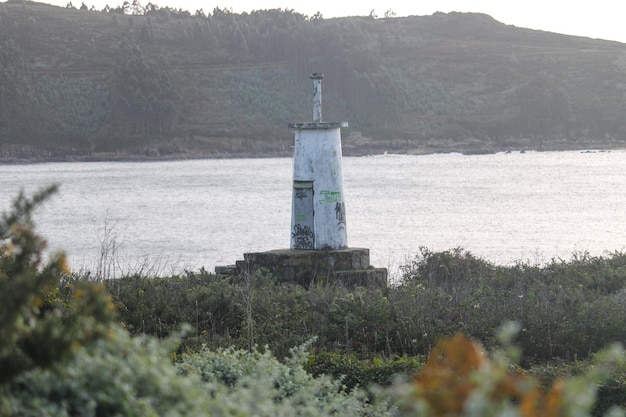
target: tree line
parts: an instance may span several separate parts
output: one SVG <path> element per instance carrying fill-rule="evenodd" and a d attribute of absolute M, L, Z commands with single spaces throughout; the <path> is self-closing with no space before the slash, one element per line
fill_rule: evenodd
<path fill-rule="evenodd" d="M 268 141 L 276 140 L 276 127 L 292 120 L 309 120 L 309 73 L 324 72 L 325 114 L 350 122 L 350 130 L 379 142 L 415 138 L 418 144 L 478 141 L 495 149 L 517 146 L 534 148 L 575 147 L 578 142 L 619 145 L 626 139 L 622 79 L 626 70 L 622 60 L 623 45 L 509 27 L 483 15 L 454 13 L 398 18 L 390 12 L 380 19 L 373 13 L 368 16 L 326 19 L 322 15 L 306 16 L 290 9 L 259 10 L 238 14 L 229 9 L 191 12 L 135 1 L 98 11 L 81 4 L 81 9 L 7 3 L 0 11 L 5 23 L 0 29 L 4 41 L 0 48 L 0 140 L 10 143 L 30 141 L 90 149 L 115 148 L 181 137 L 235 137 Z M 40 23 L 53 17 L 50 25 Z M 64 62 L 63 69 L 53 62 Z"/>

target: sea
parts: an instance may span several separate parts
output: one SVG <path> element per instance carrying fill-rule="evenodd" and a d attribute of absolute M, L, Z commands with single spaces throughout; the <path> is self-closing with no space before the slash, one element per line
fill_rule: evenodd
<path fill-rule="evenodd" d="M 495 264 L 529 263 L 534 265 L 586 255 L 601 256 L 623 251 L 626 244 L 626 151 L 517 152 L 482 155 L 444 154 L 343 157 L 343 173 L 349 247 L 369 248 L 372 266 L 388 268 L 393 278 L 423 250 L 442 251 L 459 248 Z M 261 158 L 257 159 L 210 159 L 148 162 L 76 162 L 0 165 L 0 212 L 6 212 L 20 191 L 30 194 L 52 183 L 60 184 L 59 191 L 35 211 L 36 231 L 48 241 L 48 252 L 65 251 L 75 272 L 117 276 L 136 273 L 159 276 L 204 270 L 211 272 L 218 266 L 234 264 L 244 253 L 288 248 L 290 241 L 292 162 L 291 158 Z"/>

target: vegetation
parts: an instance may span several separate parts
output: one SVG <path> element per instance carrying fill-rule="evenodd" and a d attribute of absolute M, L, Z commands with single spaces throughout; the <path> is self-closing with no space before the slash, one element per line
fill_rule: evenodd
<path fill-rule="evenodd" d="M 583 257 L 542 267 L 496 267 L 459 250 L 440 253 L 423 252 L 406 269 L 401 285 L 383 290 L 359 289 L 351 291 L 338 287 L 308 289 L 279 282 L 264 273 L 230 282 L 203 272 L 176 278 L 147 280 L 137 277 L 106 281 L 105 285 L 70 275 L 63 254 L 44 255 L 45 243 L 33 230 L 32 215 L 37 206 L 57 189 L 54 185 L 28 198 L 21 194 L 0 224 L 0 416 L 181 416 L 410 416 L 576 416 L 625 415 L 616 406 L 626 403 L 626 355 L 619 345 L 595 349 L 601 341 L 623 340 L 623 333 L 591 334 L 586 341 L 567 342 L 565 335 L 576 337 L 576 325 L 560 314 L 574 314 L 569 301 L 590 305 L 583 311 L 594 311 L 586 325 L 596 326 L 624 315 L 617 306 L 605 303 L 605 297 L 620 299 L 624 259 L 620 253 L 606 258 Z M 512 291 L 514 296 L 534 294 L 539 303 L 516 306 L 523 313 L 497 331 L 463 313 L 466 302 L 486 316 L 499 313 L 492 293 L 482 298 L 488 286 L 496 292 Z M 530 361 L 519 362 L 520 352 L 510 341 L 518 333 L 541 337 L 546 327 L 556 349 L 530 354 Z M 561 323 L 549 323 L 551 315 L 535 328 L 526 319 L 527 308 L 539 308 L 549 294 Z M 457 324 L 436 305 L 443 299 L 462 326 L 482 324 L 484 345 L 455 331 Z M 426 349 L 427 334 L 421 334 L 420 343 L 406 341 L 415 325 L 441 336 L 454 332 Z M 430 292 L 439 321 L 427 328 L 423 319 L 436 320 L 419 306 L 426 301 L 417 291 Z M 585 289 L 574 300 L 565 285 Z M 580 356 L 566 361 L 554 355 L 564 352 Z M 252 337 L 266 346 L 260 349 L 249 344 Z M 531 345 L 522 337 L 522 351 Z M 190 316 L 189 305 L 195 307 L 195 318 Z M 187 333 L 186 337 L 174 331 L 174 326 Z M 300 337 L 317 336 L 300 344 Z M 268 346 L 275 346 L 280 353 L 272 354 Z M 114 305 L 121 307 L 119 321 Z M 147 334 L 159 332 L 161 339 Z M 584 355 L 575 349 L 588 348 Z M 412 297 L 412 313 L 407 305 Z M 412 354 L 423 349 L 424 355 Z"/>
<path fill-rule="evenodd" d="M 69 357 L 74 348 L 92 343 L 105 336 L 107 325 L 114 320 L 113 305 L 103 287 L 90 285 L 86 282 L 61 282 L 60 277 L 68 272 L 64 254 L 54 254 L 44 263 L 42 255 L 46 243 L 31 230 L 31 214 L 36 205 L 54 191 L 53 187 L 36 194 L 31 200 L 21 195 L 16 199 L 14 213 L 4 216 L 0 222 L 0 238 L 9 240 L 0 249 L 0 371 L 0 386 L 18 376 L 33 369 L 49 367 Z"/>
<path fill-rule="evenodd" d="M 238 14 L 226 9 L 186 11 L 135 1 L 99 11 L 87 6 L 60 8 L 30 1 L 11 0 L 0 5 L 0 148 L 6 160 L 12 149 L 39 150 L 40 157 L 93 157 L 112 150 L 138 156 L 279 155 L 288 153 L 292 137 L 285 123 L 310 120 L 310 72 L 325 72 L 325 115 L 334 120 L 351 122 L 344 139 L 346 154 L 447 151 L 484 152 L 512 149 L 566 149 L 623 147 L 626 139 L 624 84 L 626 47 L 620 43 L 567 36 L 507 26 L 481 14 L 455 13 L 397 18 L 391 11 L 382 18 L 371 16 L 324 19 L 322 15 L 305 16 L 293 10 L 261 10 Z"/>
<path fill-rule="evenodd" d="M 113 296 L 122 320 L 132 333 L 168 337 L 182 322 L 191 324 L 193 329 L 184 340 L 189 345 L 206 345 L 214 349 L 232 346 L 247 348 L 251 337 L 256 345 L 266 345 L 279 357 L 285 356 L 290 348 L 316 337 L 313 347 L 321 353 L 340 351 L 362 359 L 425 356 L 440 338 L 461 332 L 472 335 L 490 349 L 497 347 L 497 329 L 506 321 L 518 322 L 521 327 L 516 342 L 524 354 L 524 364 L 544 363 L 557 358 L 568 361 L 588 358 L 609 344 L 626 341 L 626 289 L 626 255 L 618 252 L 596 257 L 581 253 L 568 261 L 555 259 L 545 265 L 522 264 L 499 266 L 475 257 L 461 248 L 437 253 L 424 249 L 411 262 L 403 267 L 401 281 L 388 288 L 345 288 L 339 285 L 315 286 L 307 290 L 297 284 L 279 282 L 263 271 L 243 280 L 228 279 L 202 271 L 172 278 L 154 279 L 135 276 L 105 281 L 106 287 Z"/>
<path fill-rule="evenodd" d="M 291 348 L 314 338 L 311 355 L 305 368 L 314 375 L 326 374 L 341 377 L 348 390 L 373 384 L 390 385 L 397 373 L 410 375 L 420 369 L 423 361 L 440 339 L 460 333 L 471 335 L 491 352 L 501 347 L 497 331 L 506 321 L 520 324 L 515 342 L 523 356 L 518 365 L 547 385 L 561 376 L 579 374 L 596 355 L 612 343 L 625 341 L 626 300 L 624 294 L 626 255 L 618 252 L 596 257 L 578 253 L 570 260 L 554 259 L 546 265 L 519 264 L 508 266 L 496 266 L 459 249 L 435 253 L 423 248 L 413 261 L 404 266 L 402 280 L 394 286 L 382 289 L 364 288 L 350 289 L 339 286 L 316 286 L 307 290 L 299 285 L 278 281 L 262 271 L 251 277 L 225 279 L 203 271 L 166 279 L 150 279 L 136 276 L 107 281 L 107 287 L 114 297 L 121 319 L 132 333 L 168 336 L 182 322 L 191 323 L 192 329 L 183 340 L 182 350 L 203 346 L 218 349 L 230 347 L 248 349 L 252 341 L 267 348 L 279 358 L 285 357 Z M 626 388 L 622 374 L 602 387 L 596 413 L 626 401 Z"/>

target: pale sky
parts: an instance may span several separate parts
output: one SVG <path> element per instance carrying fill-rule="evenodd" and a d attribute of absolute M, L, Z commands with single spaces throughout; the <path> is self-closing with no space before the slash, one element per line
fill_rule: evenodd
<path fill-rule="evenodd" d="M 230 8 L 237 13 L 263 9 L 292 9 L 300 13 L 311 16 L 319 10 L 325 18 L 343 16 L 368 16 L 373 9 L 380 18 L 388 10 L 392 10 L 397 16 L 420 15 L 430 15 L 438 11 L 445 12 L 457 11 L 464 12 L 479 12 L 488 14 L 500 22 L 510 25 L 559 33 L 626 42 L 626 0 L 545 0 L 541 1 L 537 0 L 406 0 L 300 0 L 142 0 L 144 5 L 151 1 L 161 7 L 166 6 L 187 10 L 192 13 L 201 8 L 206 12 L 212 11 L 215 7 Z M 88 7 L 94 6 L 100 10 L 108 3 L 110 7 L 120 5 L 125 0 L 83 0 Z M 43 0 L 64 7 L 68 0 Z M 80 6 L 81 0 L 74 0 L 74 6 Z"/>

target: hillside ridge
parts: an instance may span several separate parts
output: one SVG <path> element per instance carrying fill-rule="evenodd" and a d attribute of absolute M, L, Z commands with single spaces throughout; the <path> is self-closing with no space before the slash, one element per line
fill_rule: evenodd
<path fill-rule="evenodd" d="M 216 8 L 211 13 L 185 11 L 134 2 L 101 11 L 59 7 L 31 1 L 13 0 L 0 4 L 0 156 L 1 161 L 285 156 L 290 154 L 293 135 L 287 123 L 311 120 L 309 73 L 324 72 L 324 113 L 327 119 L 348 121 L 351 126 L 343 131 L 345 154 L 460 152 L 477 153 L 517 150 L 622 149 L 625 143 L 626 45 L 618 42 L 557 34 L 506 25 L 483 13 L 438 12 L 429 16 L 376 18 L 371 16 L 334 18 L 308 17 L 289 9 L 262 10 L 238 14 Z"/>

